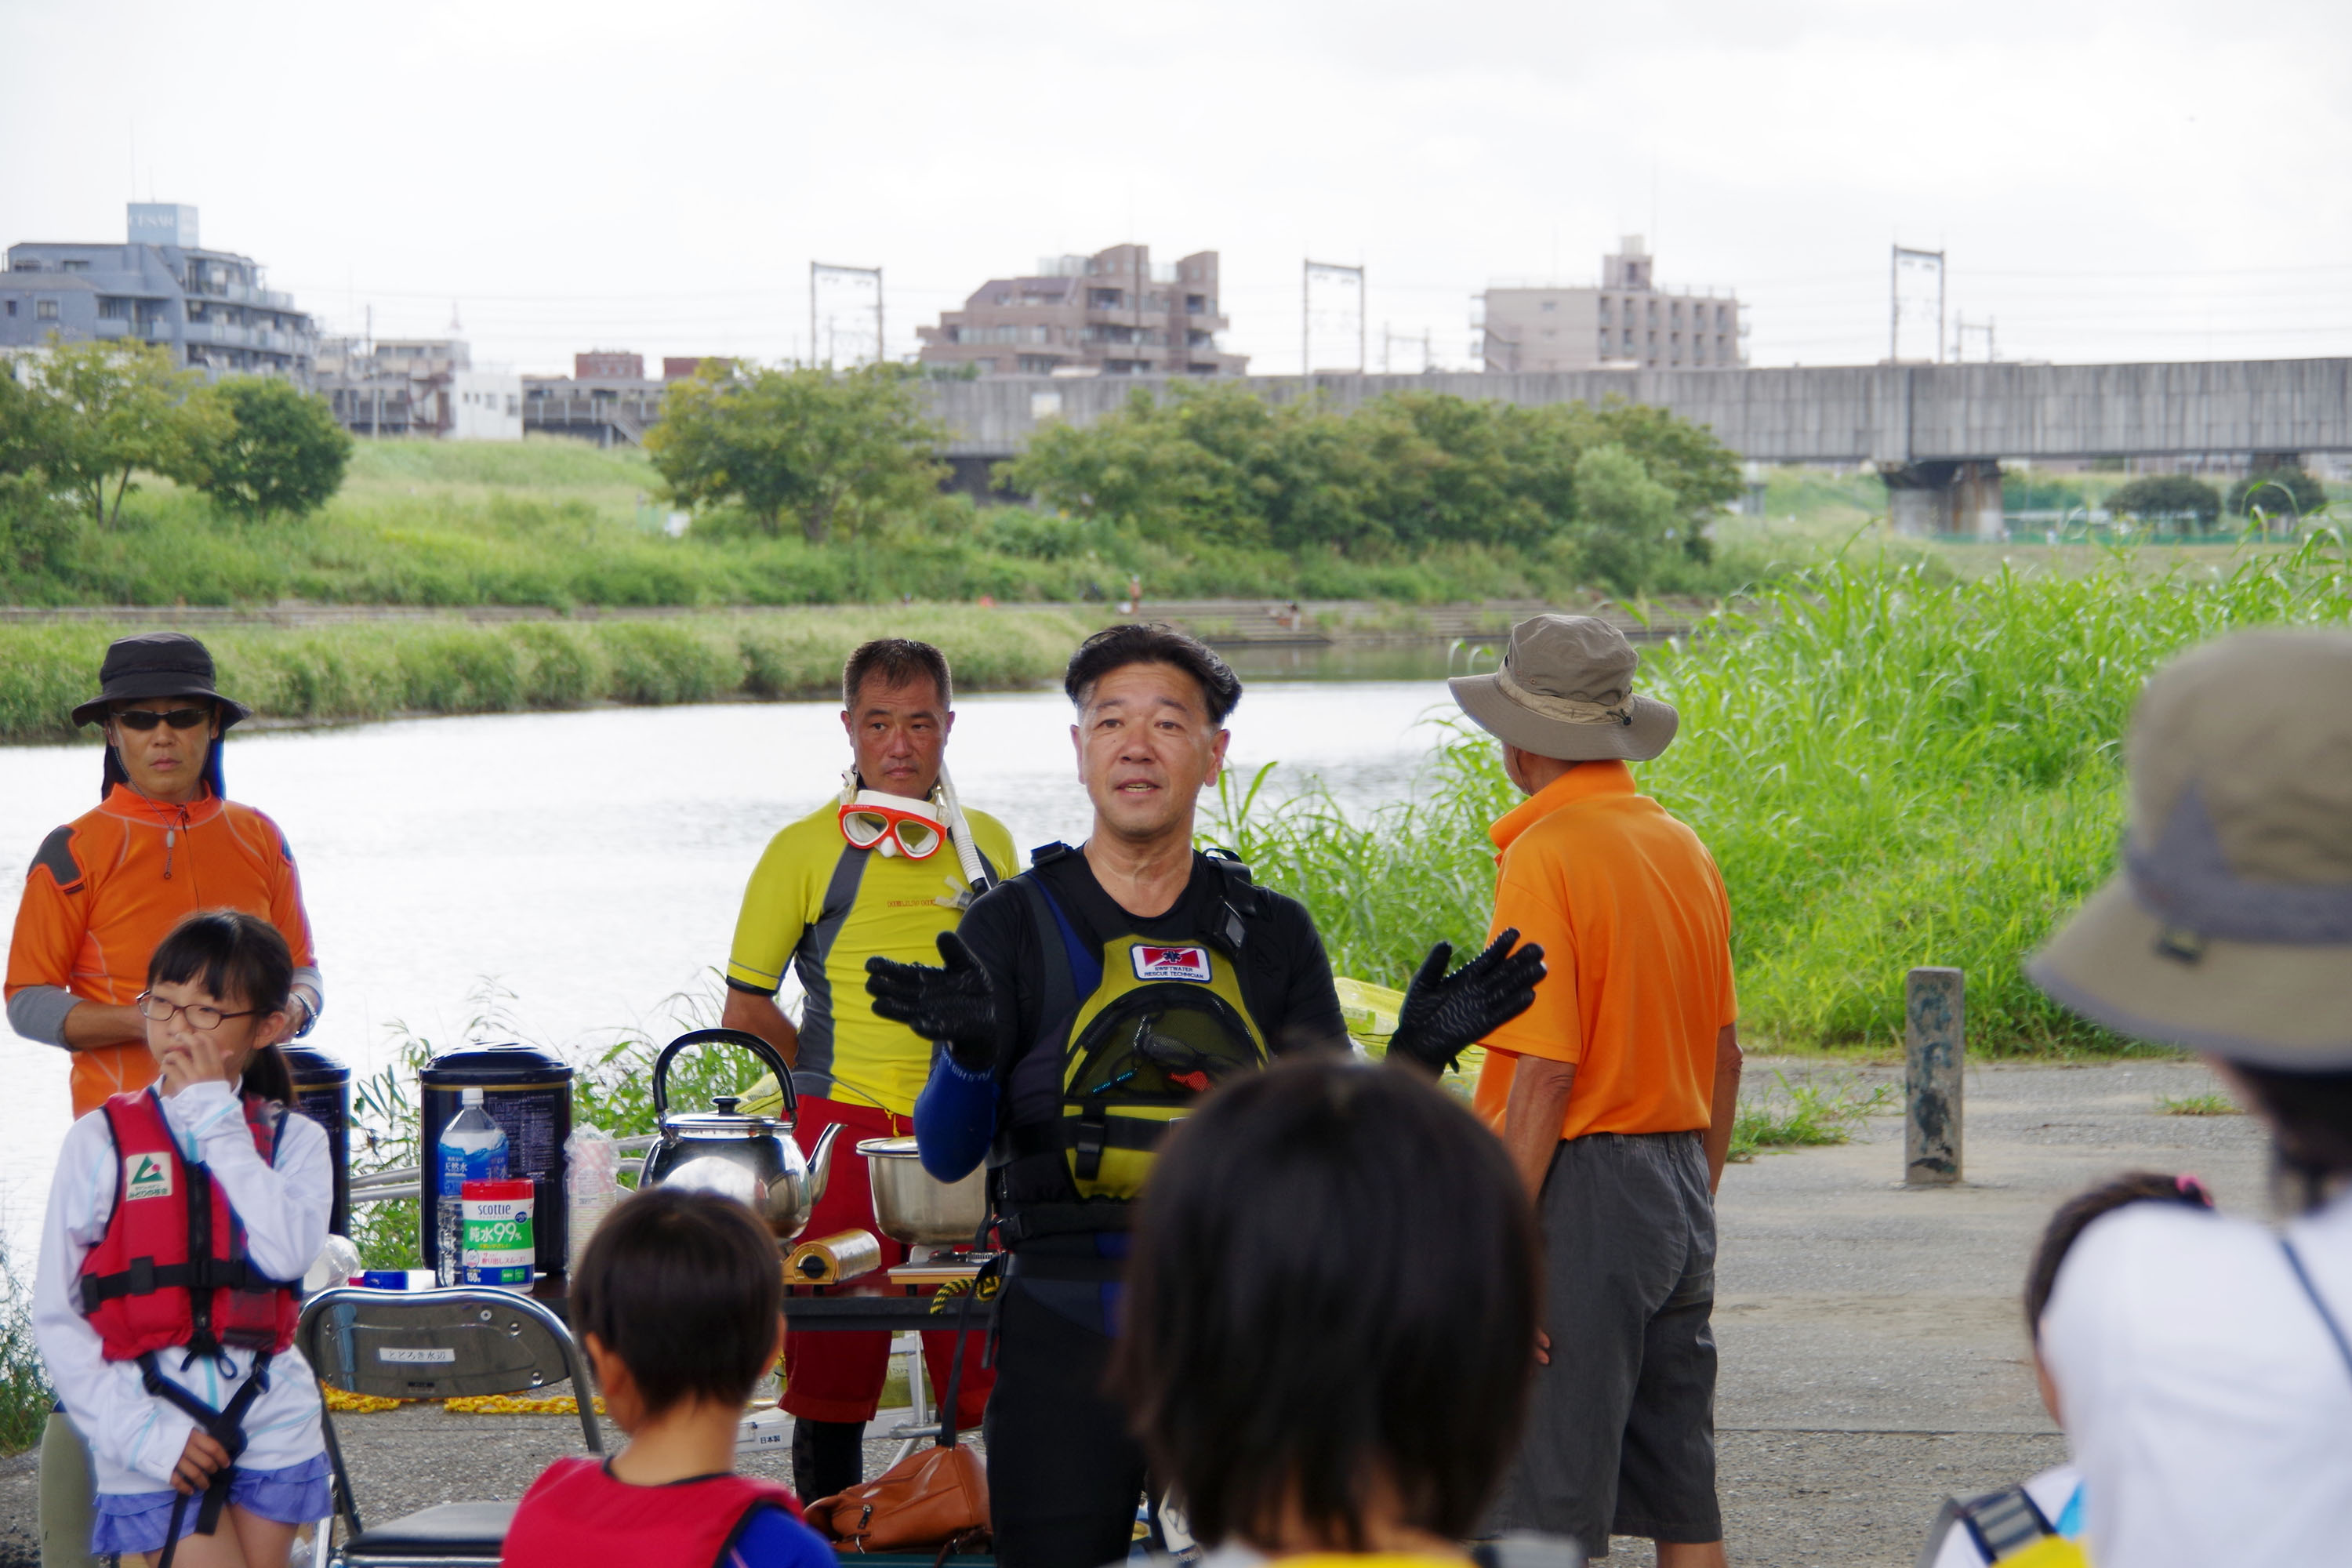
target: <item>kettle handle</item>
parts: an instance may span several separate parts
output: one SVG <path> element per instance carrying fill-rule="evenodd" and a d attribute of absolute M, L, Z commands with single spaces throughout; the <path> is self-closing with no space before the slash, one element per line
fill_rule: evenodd
<path fill-rule="evenodd" d="M 702 1044 L 727 1044 L 750 1051 L 763 1062 L 778 1080 L 782 1099 L 783 1121 L 788 1130 L 797 1125 L 797 1094 L 790 1068 L 770 1043 L 745 1031 L 725 1028 L 708 1028 L 690 1031 L 673 1039 L 658 1055 L 652 1069 L 652 1092 L 657 1127 L 667 1119 L 667 1073 L 671 1061 L 683 1048 Z"/>

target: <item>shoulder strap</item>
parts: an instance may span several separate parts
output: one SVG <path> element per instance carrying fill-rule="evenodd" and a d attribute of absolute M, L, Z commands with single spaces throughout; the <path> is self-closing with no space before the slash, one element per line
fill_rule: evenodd
<path fill-rule="evenodd" d="M 1221 899 L 1212 919 L 1212 934 L 1233 956 L 1239 956 L 1245 943 L 1249 923 L 1263 918 L 1268 910 L 1264 893 L 1253 881 L 1247 866 L 1230 851 L 1213 846 L 1201 853 L 1221 875 Z"/>
<path fill-rule="evenodd" d="M 2290 1239 L 2281 1237 L 2280 1245 L 2294 1278 L 2324 1324 L 2341 1358 L 2348 1369 L 2352 1369 L 2352 1340 L 2348 1340 L 2346 1331 L 2319 1292 L 2297 1250 Z"/>
<path fill-rule="evenodd" d="M 1032 917 L 1036 921 L 1041 946 L 1045 952 L 1048 973 L 1045 1013 L 1050 1017 L 1062 1009 L 1074 1010 L 1078 1001 L 1093 994 L 1101 983 L 1101 962 L 1077 931 L 1075 923 L 1042 878 L 1034 871 L 1014 880 L 1030 897 Z M 1051 956 L 1057 946 L 1067 966 L 1057 976 Z M 1056 979 L 1069 987 L 1067 996 L 1057 994 Z"/>
<path fill-rule="evenodd" d="M 2021 1485 L 1974 1498 L 1958 1505 L 1958 1517 L 1988 1563 L 1995 1563 L 2055 1532 L 2053 1526 Z"/>

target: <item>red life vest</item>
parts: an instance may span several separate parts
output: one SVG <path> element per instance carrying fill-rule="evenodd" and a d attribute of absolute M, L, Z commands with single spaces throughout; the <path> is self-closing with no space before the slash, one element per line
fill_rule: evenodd
<path fill-rule="evenodd" d="M 277 1280 L 263 1275 L 247 1258 L 245 1229 L 205 1165 L 181 1158 L 155 1089 L 108 1098 L 102 1107 L 120 1162 L 114 1201 L 106 1233 L 84 1259 L 79 1283 L 82 1310 L 100 1336 L 105 1360 L 123 1361 L 183 1344 L 203 1355 L 231 1345 L 276 1353 L 291 1345 L 298 1319 L 297 1281 Z M 242 1108 L 257 1150 L 273 1163 L 285 1114 L 271 1102 L 247 1095 Z"/>
<path fill-rule="evenodd" d="M 612 1478 L 600 1458 L 578 1456 L 557 1459 L 533 1482 L 518 1506 L 504 1543 L 500 1568 L 572 1568 L 583 1563 L 628 1563 L 634 1568 L 714 1568 L 755 1509 L 766 1504 L 781 1507 L 797 1521 L 803 1516 L 799 1501 L 789 1489 L 774 1482 L 732 1474 L 662 1486 L 635 1486 Z"/>

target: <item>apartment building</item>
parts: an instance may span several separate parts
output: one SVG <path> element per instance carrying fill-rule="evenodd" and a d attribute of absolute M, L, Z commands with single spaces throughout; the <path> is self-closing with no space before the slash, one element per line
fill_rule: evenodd
<path fill-rule="evenodd" d="M 1490 373 L 1660 369 L 1734 369 L 1745 363 L 1739 303 L 1736 297 L 1659 289 L 1642 236 L 1627 236 L 1616 254 L 1604 257 L 1599 286 L 1490 287 L 1483 296 L 1484 369 Z"/>
<path fill-rule="evenodd" d="M 373 340 L 330 338 L 320 343 L 314 384 L 346 430 L 367 437 L 520 441 L 523 435 L 523 380 L 512 371 L 473 366 L 468 343 L 459 339 Z"/>
<path fill-rule="evenodd" d="M 1218 252 L 1197 252 L 1168 266 L 1154 265 L 1147 246 L 1125 244 L 1095 254 L 1045 258 L 1034 275 L 991 279 L 970 296 L 961 310 L 943 312 L 938 324 L 918 327 L 920 363 L 950 367 L 976 365 L 983 375 L 1243 374 L 1248 357 L 1223 352 L 1218 337 L 1231 326 L 1220 308 Z"/>
<path fill-rule="evenodd" d="M 249 257 L 200 247 L 197 208 L 181 204 L 129 204 L 126 237 L 122 243 L 26 242 L 9 247 L 0 282 L 0 347 L 37 347 L 49 342 L 134 341 L 167 347 L 177 364 L 217 376 L 235 373 L 279 374 L 308 384 L 318 344 L 312 319 L 296 309 L 290 295 L 265 288 L 265 269 Z"/>

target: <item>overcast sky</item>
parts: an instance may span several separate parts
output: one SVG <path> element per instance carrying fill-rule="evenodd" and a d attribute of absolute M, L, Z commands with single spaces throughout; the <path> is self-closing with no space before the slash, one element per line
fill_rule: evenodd
<path fill-rule="evenodd" d="M 1387 329 L 1466 363 L 1474 296 L 1492 281 L 1591 279 L 1621 234 L 1648 235 L 1663 286 L 1736 290 L 1748 308 L 1754 364 L 1864 363 L 1886 354 L 1890 244 L 1947 250 L 1950 311 L 1994 322 L 2000 356 L 2078 361 L 2352 354 L 2352 6 L 2340 0 L 1979 0 L 1969 6 L 1825 0 L 1622 4 L 1197 3 L 1129 6 L 493 0 L 364 6 L 271 0 L 0 0 L 0 240 L 119 240 L 132 195 L 196 204 L 206 246 L 253 255 L 326 329 L 439 334 L 456 312 L 480 361 L 558 371 L 585 347 L 779 357 L 806 350 L 810 260 L 885 267 L 891 352 L 989 278 L 1133 238 L 1164 262 L 1196 248 L 1222 251 L 1231 347 L 1268 374 L 1298 369 L 1302 258 L 1367 266 L 1373 369 Z"/>

